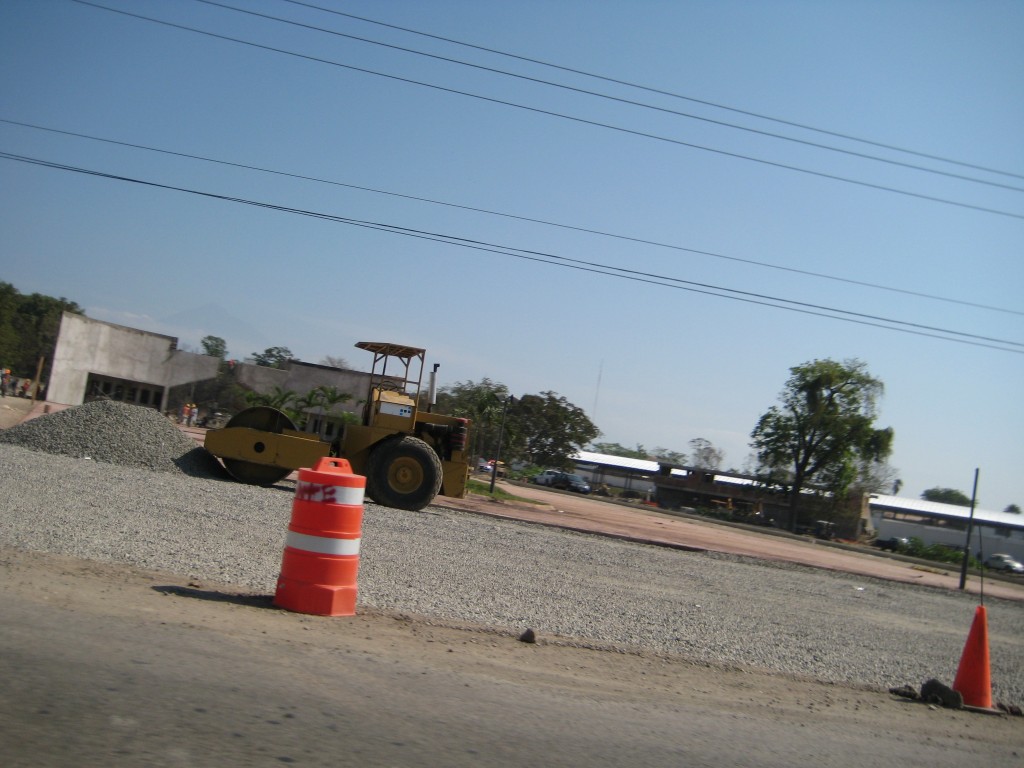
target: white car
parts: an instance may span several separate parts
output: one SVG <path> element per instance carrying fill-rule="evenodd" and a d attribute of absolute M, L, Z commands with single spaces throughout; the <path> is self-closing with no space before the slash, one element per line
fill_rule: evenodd
<path fill-rule="evenodd" d="M 531 482 L 539 485 L 550 486 L 556 478 L 563 474 L 561 471 L 548 469 L 529 479 Z"/>
<path fill-rule="evenodd" d="M 583 494 L 590 494 L 591 488 L 581 476 L 574 474 L 556 470 L 546 470 L 532 478 L 532 482 L 536 484 L 558 489 L 570 491 Z"/>
<path fill-rule="evenodd" d="M 989 569 L 1003 571 L 1016 574 L 1024 574 L 1024 565 L 1015 559 L 1012 555 L 1006 554 L 994 554 L 988 558 L 985 564 Z"/>

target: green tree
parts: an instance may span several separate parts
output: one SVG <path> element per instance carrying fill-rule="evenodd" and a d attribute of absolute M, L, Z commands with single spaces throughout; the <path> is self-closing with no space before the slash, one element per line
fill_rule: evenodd
<path fill-rule="evenodd" d="M 318 364 L 340 369 L 350 369 L 351 367 L 346 358 L 339 356 L 333 356 L 329 355 L 322 358 Z"/>
<path fill-rule="evenodd" d="M 1009 504 L 1004 510 L 1005 513 L 1016 514 L 1021 514 L 1022 511 L 1019 505 L 1015 504 Z"/>
<path fill-rule="evenodd" d="M 285 363 L 293 357 L 291 350 L 286 347 L 277 346 L 265 349 L 263 353 L 252 353 L 253 360 L 256 365 L 274 368 L 283 368 Z"/>
<path fill-rule="evenodd" d="M 285 411 L 294 422 L 295 411 L 290 409 L 294 404 L 298 397 L 297 393 L 291 390 L 284 389 L 276 385 L 270 393 L 260 393 L 253 391 L 247 391 L 244 396 L 246 403 L 250 406 L 266 406 Z"/>
<path fill-rule="evenodd" d="M 690 463 L 693 467 L 703 469 L 719 469 L 724 458 L 724 452 L 714 447 L 712 443 L 706 439 L 702 438 L 695 438 L 689 442 L 692 451 L 690 459 Z"/>
<path fill-rule="evenodd" d="M 751 444 L 757 454 L 760 473 L 772 482 L 782 482 L 789 486 L 790 527 L 795 530 L 799 519 L 801 494 L 812 483 L 825 488 L 836 497 L 842 497 L 855 479 L 859 460 L 882 461 L 891 453 L 893 432 L 890 428 L 878 429 L 874 426 L 877 413 L 877 403 L 884 389 L 882 382 L 869 374 L 865 364 L 857 359 L 840 362 L 827 359 L 812 361 L 790 369 L 791 374 L 780 396 L 781 405 L 772 407 L 761 416 L 751 435 Z"/>
<path fill-rule="evenodd" d="M 922 492 L 921 498 L 928 501 L 948 504 L 960 506 L 971 506 L 971 501 L 970 497 L 958 490 L 950 488 L 933 487 Z"/>
<path fill-rule="evenodd" d="M 20 294 L 10 283 L 0 282 L 0 365 L 8 368 L 12 367 L 15 356 L 20 354 L 18 335 L 15 330 L 15 325 L 14 321 L 20 301 Z"/>
<path fill-rule="evenodd" d="M 631 449 L 614 442 L 597 442 L 592 445 L 592 451 L 598 453 L 629 458 L 644 459 L 648 459 L 648 453 L 642 445 L 638 444 L 635 449 Z"/>
<path fill-rule="evenodd" d="M 43 380 L 48 379 L 62 314 L 66 311 L 81 315 L 85 313 L 76 303 L 62 297 L 55 298 L 36 293 L 25 295 L 16 290 L 12 284 L 0 281 L 0 365 L 11 369 L 14 375 L 22 377 L 35 377 L 40 359 L 44 360 Z"/>
<path fill-rule="evenodd" d="M 479 382 L 467 381 L 445 386 L 438 391 L 436 412 L 472 420 L 471 429 L 472 452 L 476 457 L 494 458 L 503 419 L 502 461 L 522 461 L 533 464 L 568 468 L 571 464 L 570 457 L 601 433 L 583 411 L 554 392 L 543 392 L 538 395 L 526 395 L 512 403 L 506 385 L 484 378 Z"/>
<path fill-rule="evenodd" d="M 686 465 L 687 461 L 686 454 L 665 448 L 661 447 L 656 447 L 651 451 L 651 455 L 655 460 L 671 464 L 682 465 Z"/>
<path fill-rule="evenodd" d="M 471 444 L 470 451 L 474 457 L 493 458 L 496 451 L 502 416 L 509 393 L 505 385 L 491 380 L 486 377 L 479 382 L 470 381 L 460 382 L 442 387 L 437 392 L 436 412 L 471 420 L 470 435 Z M 507 441 L 503 445 L 503 452 L 508 456 L 506 449 Z"/>
<path fill-rule="evenodd" d="M 885 461 L 860 460 L 856 461 L 856 476 L 850 488 L 867 493 L 880 493 L 898 495 L 899 490 L 902 486 L 902 482 L 898 477 L 899 471 Z"/>
<path fill-rule="evenodd" d="M 545 391 L 535 395 L 524 395 L 513 408 L 509 409 L 506 427 L 506 444 L 510 447 L 504 452 L 510 459 L 525 461 L 533 465 L 568 468 L 572 465 L 571 456 L 599 435 L 600 431 L 586 415 L 583 410 L 555 392 Z"/>
<path fill-rule="evenodd" d="M 223 360 L 227 357 L 227 348 L 225 340 L 218 336 L 207 335 L 202 338 L 200 342 L 204 354 L 210 356 Z"/>
<path fill-rule="evenodd" d="M 352 393 L 344 392 L 333 386 L 321 385 L 310 390 L 302 396 L 296 397 L 292 405 L 296 413 L 296 418 L 292 420 L 298 423 L 305 422 L 309 411 L 316 409 L 319 414 L 330 414 L 333 407 L 338 404 L 351 401 L 354 397 Z M 350 423 L 359 419 L 353 414 L 345 414 L 341 419 Z M 323 437 L 324 422 L 321 422 L 321 437 Z"/>

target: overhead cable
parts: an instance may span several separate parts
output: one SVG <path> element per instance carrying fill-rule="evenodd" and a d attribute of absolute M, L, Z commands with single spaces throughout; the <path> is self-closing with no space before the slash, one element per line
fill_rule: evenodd
<path fill-rule="evenodd" d="M 915 156 L 1009 177 L 1024 179 L 1024 174 L 997 169 L 886 143 L 763 114 L 665 90 L 550 62 L 425 32 L 297 0 L 281 0 L 292 4 L 444 42 L 562 71 L 677 99 L 800 129 Z"/>
<path fill-rule="evenodd" d="M 1023 193 L 1024 188 L 1016 186 L 945 171 L 823 144 L 675 110 L 538 78 L 528 76 L 457 59 L 438 55 L 300 22 L 233 6 L 214 0 L 193 0 L 196 2 L 248 15 L 352 40 L 488 72 L 606 100 L 690 119 L 850 156 L 955 179 Z"/>
<path fill-rule="evenodd" d="M 713 296 L 890 330 L 1024 355 L 1024 342 L 996 338 L 803 302 L 607 265 L 450 235 L 363 220 L 171 185 L 53 162 L 0 151 L 0 158 L 71 172 L 242 204 L 439 242 L 577 270 Z"/>
<path fill-rule="evenodd" d="M 318 63 L 325 64 L 361 73 L 475 99 L 617 132 L 743 160 L 871 189 L 991 214 L 1024 220 L 1024 214 L 981 206 L 855 179 L 696 144 L 655 134 L 539 108 L 399 76 L 262 44 L 104 6 L 87 0 L 70 0 L 76 3 L 172 28 Z"/>
<path fill-rule="evenodd" d="M 974 302 L 807 270 L 775 264 L 647 239 L 492 210 L 370 187 L 224 160 L 66 130 L 48 127 L 0 117 L 0 122 L 37 130 L 183 158 L 351 189 L 526 222 L 688 253 L 754 266 L 927 299 L 1016 315 L 1024 315 L 1023 311 Z"/>

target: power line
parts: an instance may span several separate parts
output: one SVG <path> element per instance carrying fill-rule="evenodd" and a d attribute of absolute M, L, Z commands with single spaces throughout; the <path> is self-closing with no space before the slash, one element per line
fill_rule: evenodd
<path fill-rule="evenodd" d="M 910 149 L 878 141 L 771 116 L 624 80 L 598 74 L 529 57 L 433 34 L 323 7 L 299 0 L 281 0 L 288 3 L 412 34 L 509 58 L 636 89 L 759 119 L 872 146 L 973 169 L 1014 178 L 1024 179 L 1024 175 Z"/>
<path fill-rule="evenodd" d="M 889 330 L 1019 354 L 1024 354 L 1024 343 L 850 311 L 655 274 L 461 237 L 346 217 L 170 185 L 33 158 L 0 151 L 0 158 L 112 180 L 130 183 L 325 220 L 509 256 L 520 259 L 702 294 Z"/>
<path fill-rule="evenodd" d="M 437 60 L 581 94 L 664 113 L 815 148 L 922 172 L 1018 192 L 1024 192 L 1024 188 L 927 167 L 832 146 L 701 116 L 538 78 L 528 76 L 449 57 L 433 54 L 288 19 L 232 6 L 215 0 L 193 0 L 199 3 L 289 25 Z"/>
<path fill-rule="evenodd" d="M 973 302 L 801 269 L 641 238 L 508 213 L 353 184 L 186 153 L 23 122 L 0 117 L 0 122 L 52 133 L 137 149 L 237 168 L 362 191 L 495 216 L 637 243 L 771 269 L 927 299 L 1016 315 L 1024 315 L 1024 311 Z"/>
<path fill-rule="evenodd" d="M 705 146 L 668 137 L 539 108 L 390 74 L 262 44 L 104 6 L 84 0 L 70 0 L 79 4 L 177 29 L 302 59 L 431 89 L 558 118 L 582 124 L 738 159 L 876 190 L 1001 216 L 1024 220 L 1024 214 L 1000 210 L 877 184 Z"/>

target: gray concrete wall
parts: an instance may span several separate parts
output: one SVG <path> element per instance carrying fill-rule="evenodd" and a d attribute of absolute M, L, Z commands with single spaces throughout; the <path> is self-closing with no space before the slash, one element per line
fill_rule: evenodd
<path fill-rule="evenodd" d="M 234 369 L 234 376 L 239 384 L 254 391 L 264 394 L 272 392 L 275 387 L 295 392 L 300 396 L 319 386 L 336 387 L 339 391 L 350 393 L 353 397 L 349 402 L 336 405 L 331 412 L 345 411 L 358 414 L 362 409 L 358 402 L 366 399 L 369 385 L 369 374 L 365 372 L 334 368 L 290 360 L 283 369 L 278 369 L 246 363 L 238 363 Z"/>
<path fill-rule="evenodd" d="M 217 358 L 177 350 L 177 338 L 104 322 L 65 312 L 62 318 L 46 397 L 49 401 L 69 405 L 78 405 L 84 401 L 86 382 L 90 373 L 126 380 L 159 388 L 216 377 L 219 363 Z"/>
<path fill-rule="evenodd" d="M 283 389 L 291 389 L 288 385 L 288 374 L 286 370 L 244 363 L 237 363 L 232 372 L 239 385 L 259 393 L 265 394 L 270 392 L 276 387 Z"/>
<path fill-rule="evenodd" d="M 336 405 L 333 411 L 341 410 L 356 413 L 362 409 L 358 402 L 367 399 L 370 373 L 343 369 L 338 369 L 292 361 L 290 364 L 287 388 L 302 394 L 318 386 L 334 387 L 353 396 L 349 402 Z"/>
<path fill-rule="evenodd" d="M 167 387 L 216 378 L 218 373 L 220 362 L 219 358 L 206 355 L 174 350 L 164 365 L 166 376 L 164 383 Z"/>
<path fill-rule="evenodd" d="M 52 402 L 75 406 L 84 402 L 89 373 L 124 380 L 163 390 L 216 377 L 220 361 L 213 357 L 177 350 L 177 338 L 95 320 L 71 313 L 64 313 L 55 351 L 51 377 L 46 397 Z M 282 370 L 239 362 L 231 371 L 240 386 L 265 394 L 272 392 L 276 387 L 303 395 L 318 386 L 334 387 L 353 396 L 351 401 L 336 405 L 331 411 L 361 412 L 360 402 L 367 397 L 369 373 L 293 361 L 289 361 Z"/>

